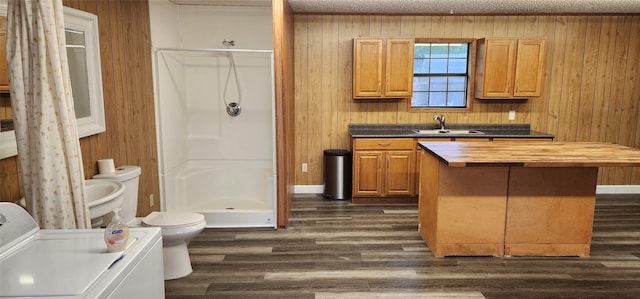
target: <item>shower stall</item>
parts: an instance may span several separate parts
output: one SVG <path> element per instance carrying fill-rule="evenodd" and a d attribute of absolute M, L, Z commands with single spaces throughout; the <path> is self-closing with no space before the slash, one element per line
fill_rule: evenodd
<path fill-rule="evenodd" d="M 273 51 L 267 50 L 154 48 L 156 115 L 158 131 L 159 170 L 162 210 L 198 212 L 206 216 L 207 227 L 277 227 L 276 206 L 275 128 L 273 68 Z"/>

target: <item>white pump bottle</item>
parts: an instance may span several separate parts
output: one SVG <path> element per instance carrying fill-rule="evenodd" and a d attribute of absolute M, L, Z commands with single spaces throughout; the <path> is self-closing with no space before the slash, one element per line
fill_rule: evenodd
<path fill-rule="evenodd" d="M 105 230 L 104 235 L 105 242 L 107 246 L 108 252 L 117 252 L 124 251 L 127 247 L 127 243 L 129 236 L 129 229 L 127 225 L 123 222 L 119 215 L 120 208 L 113 210 L 114 214 L 111 223 L 108 224 Z"/>

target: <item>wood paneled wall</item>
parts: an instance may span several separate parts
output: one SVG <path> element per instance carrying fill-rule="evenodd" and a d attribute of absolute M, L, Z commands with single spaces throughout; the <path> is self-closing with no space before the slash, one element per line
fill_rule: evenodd
<path fill-rule="evenodd" d="M 63 5 L 96 14 L 98 18 L 100 37 L 100 48 L 106 123 L 106 132 L 80 139 L 80 143 L 82 151 L 85 177 L 90 178 L 97 173 L 97 159 L 113 158 L 116 165 L 139 165 L 142 169 L 139 193 L 138 215 L 142 216 L 160 208 L 159 199 L 158 159 L 157 154 L 152 72 L 151 67 L 151 45 L 148 0 L 111 1 L 99 0 L 64 0 Z M 14 201 L 24 195 L 20 178 L 17 157 L 0 160 L 0 181 L 2 188 L 0 201 Z M 155 195 L 155 205 L 150 208 L 149 199 L 151 195 Z"/>
<path fill-rule="evenodd" d="M 294 133 L 294 114 L 295 110 L 294 101 L 294 56 L 293 13 L 287 0 L 273 0 L 273 26 L 275 87 L 276 101 L 276 153 L 278 177 L 277 181 L 278 197 L 278 227 L 287 227 L 289 223 L 289 217 L 292 206 L 293 196 L 291 191 L 294 183 L 294 154 L 295 150 Z"/>
<path fill-rule="evenodd" d="M 359 36 L 420 37 L 430 38 L 541 37 L 547 40 L 543 97 L 522 101 L 475 100 L 472 112 L 445 113 L 448 123 L 509 123 L 508 110 L 516 110 L 516 123 L 530 123 L 532 129 L 555 134 L 557 141 L 598 141 L 640 147 L 640 121 L 639 117 L 640 89 L 640 16 L 390 16 L 356 15 L 296 15 L 294 20 L 295 40 L 295 94 L 296 127 L 295 183 L 299 185 L 323 185 L 322 159 L 323 150 L 331 148 L 349 148 L 348 123 L 433 123 L 432 117 L 437 111 L 418 113 L 408 113 L 407 100 L 365 101 L 351 99 L 352 73 L 352 39 Z M 640 168 L 604 168 L 600 170 L 599 184 L 640 184 Z M 308 163 L 308 173 L 301 172 L 301 163 Z"/>

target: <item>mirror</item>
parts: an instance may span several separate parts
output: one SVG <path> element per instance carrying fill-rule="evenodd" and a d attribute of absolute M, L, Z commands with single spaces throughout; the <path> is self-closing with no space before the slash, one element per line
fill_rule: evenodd
<path fill-rule="evenodd" d="M 97 16 L 93 14 L 71 8 L 64 7 L 66 47 L 77 122 L 79 139 L 80 138 L 106 131 L 101 72 L 98 23 Z M 17 155 L 14 131 L 0 132 L 0 159 Z M 0 1 L 5 3 L 0 4 L 0 15 L 6 16 L 7 10 L 6 1 Z"/>

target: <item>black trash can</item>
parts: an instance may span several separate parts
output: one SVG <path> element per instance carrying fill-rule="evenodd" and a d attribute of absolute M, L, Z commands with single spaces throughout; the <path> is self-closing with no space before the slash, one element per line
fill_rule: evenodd
<path fill-rule="evenodd" d="M 325 189 L 323 194 L 323 198 L 343 200 L 351 198 L 351 155 L 348 150 L 338 149 L 330 149 L 328 150 L 324 150 L 324 177 Z"/>

